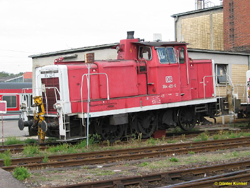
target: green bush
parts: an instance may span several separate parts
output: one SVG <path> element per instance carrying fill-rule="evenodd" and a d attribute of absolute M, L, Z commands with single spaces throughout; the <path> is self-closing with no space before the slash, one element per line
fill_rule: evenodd
<path fill-rule="evenodd" d="M 30 177 L 30 173 L 28 172 L 27 168 L 23 167 L 18 167 L 14 169 L 13 175 L 16 179 L 21 180 L 23 180 Z"/>

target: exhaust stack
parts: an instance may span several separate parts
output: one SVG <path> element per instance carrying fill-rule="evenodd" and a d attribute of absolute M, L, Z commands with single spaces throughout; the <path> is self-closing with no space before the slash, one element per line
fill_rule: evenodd
<path fill-rule="evenodd" d="M 134 39 L 134 31 L 128 31 L 127 34 L 127 39 Z"/>

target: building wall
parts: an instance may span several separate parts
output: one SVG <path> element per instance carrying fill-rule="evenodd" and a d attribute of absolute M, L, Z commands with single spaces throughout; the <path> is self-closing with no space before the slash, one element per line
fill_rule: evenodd
<path fill-rule="evenodd" d="M 241 100 L 244 104 L 245 103 L 247 102 L 246 97 L 246 72 L 248 69 L 248 65 L 239 65 L 233 64 L 232 67 L 232 82 L 234 83 L 234 87 L 235 93 L 237 93 L 239 98 L 241 98 Z"/>
<path fill-rule="evenodd" d="M 185 42 L 189 43 L 189 48 L 193 48 L 213 50 L 222 50 L 224 49 L 223 44 L 223 9 L 221 8 L 222 9 L 211 10 L 209 11 L 192 14 L 184 15 L 179 17 L 176 24 L 176 33 L 177 41 L 185 41 Z"/>
<path fill-rule="evenodd" d="M 249 52 L 250 54 L 250 31 L 249 33 L 250 27 L 249 16 L 250 4 L 249 0 L 225 0 L 223 1 L 224 13 L 224 48 L 225 50 L 236 51 Z"/>

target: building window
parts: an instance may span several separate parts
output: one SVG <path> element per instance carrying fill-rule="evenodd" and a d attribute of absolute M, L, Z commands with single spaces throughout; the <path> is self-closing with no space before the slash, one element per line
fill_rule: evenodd
<path fill-rule="evenodd" d="M 3 96 L 2 99 L 3 100 L 7 102 L 7 108 L 16 108 L 17 106 L 17 97 L 15 96 Z"/>
<path fill-rule="evenodd" d="M 216 72 L 217 83 L 220 84 L 226 84 L 228 82 L 227 79 L 227 73 L 228 65 L 224 64 L 216 64 L 215 68 L 216 68 L 215 72 Z"/>

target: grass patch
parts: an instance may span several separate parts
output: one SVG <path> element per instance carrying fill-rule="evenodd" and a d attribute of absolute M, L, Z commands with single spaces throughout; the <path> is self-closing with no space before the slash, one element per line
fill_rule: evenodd
<path fill-rule="evenodd" d="M 65 144 L 61 144 L 56 146 L 52 146 L 48 148 L 48 151 L 51 153 L 56 153 L 60 152 L 63 153 L 69 148 L 69 144 L 63 143 Z"/>
<path fill-rule="evenodd" d="M 184 165 L 193 165 L 197 166 L 198 164 L 203 165 L 204 165 L 209 162 L 213 162 L 211 163 L 223 161 L 225 162 L 228 160 L 243 158 L 247 158 L 250 157 L 250 151 L 236 151 L 232 152 L 223 153 L 213 154 L 205 154 L 207 155 L 201 154 L 195 154 L 191 156 L 186 156 L 175 158 L 173 157 L 169 159 L 161 160 L 153 162 L 151 162 L 146 166 L 143 168 L 150 169 L 154 169 L 158 171 L 162 168 L 164 172 L 165 171 L 167 167 L 168 169 L 171 168 Z M 177 163 L 176 161 L 175 163 L 176 159 L 178 160 Z"/>
<path fill-rule="evenodd" d="M 139 163 L 138 167 L 144 167 L 148 165 L 150 163 L 146 162 L 144 162 L 140 164 Z"/>
<path fill-rule="evenodd" d="M 209 138 L 209 133 L 206 131 L 202 133 L 196 137 L 193 141 L 196 142 L 203 141 L 207 141 Z"/>
<path fill-rule="evenodd" d="M 14 169 L 13 176 L 17 179 L 22 181 L 23 180 L 30 177 L 31 174 L 29 173 L 27 168 L 23 167 L 18 167 Z"/>
<path fill-rule="evenodd" d="M 40 153 L 40 149 L 38 145 L 27 145 L 29 146 L 25 146 L 23 150 L 23 154 L 27 157 L 32 157 L 36 155 L 39 155 Z"/>
<path fill-rule="evenodd" d="M 10 151 L 9 150 L 7 151 L 3 152 L 5 153 L 0 153 L 0 158 L 3 159 L 5 167 L 6 166 L 10 166 L 11 164 L 11 160 Z"/>
<path fill-rule="evenodd" d="M 179 162 L 179 160 L 177 158 L 173 157 L 169 159 L 171 163 L 172 162 Z"/>
<path fill-rule="evenodd" d="M 104 176 L 113 175 L 116 173 L 114 171 L 106 170 L 94 169 L 96 170 L 91 170 L 89 171 L 90 173 L 95 175 L 96 176 Z"/>
<path fill-rule="evenodd" d="M 49 156 L 45 155 L 42 161 L 43 163 L 47 163 L 48 161 L 48 157 Z"/>
<path fill-rule="evenodd" d="M 32 144 L 37 143 L 37 140 L 28 138 L 29 139 L 24 140 L 24 143 L 27 144 Z"/>
<path fill-rule="evenodd" d="M 154 138 L 150 137 L 151 138 L 147 140 L 147 144 L 151 145 L 155 145 L 156 144 L 156 140 Z"/>
<path fill-rule="evenodd" d="M 195 152 L 193 151 L 188 151 L 188 154 L 195 154 Z"/>
<path fill-rule="evenodd" d="M 7 137 L 4 143 L 6 145 L 22 144 L 24 144 L 22 143 L 24 142 L 19 139 L 15 137 Z"/>

